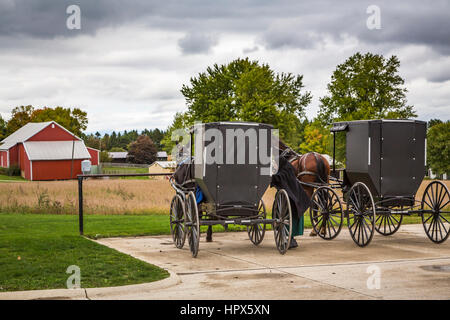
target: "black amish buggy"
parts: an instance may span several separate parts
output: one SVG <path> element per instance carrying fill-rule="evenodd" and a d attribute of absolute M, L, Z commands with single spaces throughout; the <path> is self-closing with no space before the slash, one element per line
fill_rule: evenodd
<path fill-rule="evenodd" d="M 423 227 L 430 240 L 436 243 L 443 243 L 450 234 L 450 208 L 449 189 L 440 181 L 433 181 L 426 188 L 420 202 L 416 198 L 416 193 L 424 177 L 426 170 L 426 122 L 414 120 L 366 120 L 334 123 L 331 129 L 335 143 L 335 133 L 346 132 L 346 165 L 342 180 L 336 178 L 335 163 L 335 150 L 333 150 L 333 169 L 329 185 L 315 185 L 316 189 L 312 197 L 310 212 L 312 226 L 319 236 L 327 240 L 335 238 L 340 232 L 344 220 L 346 218 L 351 237 L 362 248 L 370 243 L 375 231 L 385 236 L 392 235 L 399 229 L 404 215 L 419 214 L 422 218 Z M 341 189 L 343 194 L 342 201 L 334 189 Z M 346 203 L 346 210 L 342 210 L 342 202 Z"/>
<path fill-rule="evenodd" d="M 170 226 L 174 243 L 177 248 L 183 248 L 187 236 L 192 257 L 196 257 L 199 249 L 200 226 L 222 225 L 227 226 L 231 224 L 246 226 L 249 238 L 253 244 L 258 245 L 263 240 L 267 223 L 273 226 L 276 246 L 280 253 L 284 254 L 290 245 L 292 230 L 292 210 L 288 192 L 282 188 L 278 188 L 272 208 L 272 219 L 267 218 L 267 212 L 262 197 L 271 183 L 274 163 L 273 134 L 271 125 L 245 122 L 215 122 L 194 125 L 190 130 L 191 148 L 190 156 L 177 169 L 170 181 L 176 193 L 172 200 L 170 210 Z"/>

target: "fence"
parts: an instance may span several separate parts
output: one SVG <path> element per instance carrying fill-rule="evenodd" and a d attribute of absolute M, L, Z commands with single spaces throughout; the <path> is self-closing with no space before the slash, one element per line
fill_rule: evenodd
<path fill-rule="evenodd" d="M 104 162 L 102 162 L 101 165 L 107 167 L 122 167 L 139 168 L 147 168 L 151 165 L 147 164 L 141 164 L 123 163 L 122 163 Z"/>

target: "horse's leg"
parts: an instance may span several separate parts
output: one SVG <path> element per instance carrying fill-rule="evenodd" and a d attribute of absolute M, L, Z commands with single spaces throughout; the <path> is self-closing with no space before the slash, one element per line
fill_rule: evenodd
<path fill-rule="evenodd" d="M 305 187 L 305 190 L 307 194 L 310 199 L 312 198 L 312 196 L 314 189 L 310 187 Z M 313 236 L 317 236 L 317 234 L 314 229 L 313 227 L 310 233 L 310 236 L 315 237 Z M 316 218 L 317 214 L 317 213 L 313 211 L 313 219 Z"/>
<path fill-rule="evenodd" d="M 212 225 L 208 226 L 206 239 L 207 242 L 212 242 L 212 226 L 210 226 Z"/>

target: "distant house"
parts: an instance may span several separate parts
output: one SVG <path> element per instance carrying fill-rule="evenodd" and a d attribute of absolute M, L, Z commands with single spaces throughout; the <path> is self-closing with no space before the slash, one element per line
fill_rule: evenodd
<path fill-rule="evenodd" d="M 28 123 L 0 142 L 0 167 L 9 167 L 16 166 L 20 168 L 22 177 L 29 180 L 54 180 L 71 179 L 76 178 L 78 174 L 81 174 L 81 162 L 84 160 L 90 160 L 93 166 L 98 165 L 99 159 L 99 150 L 86 147 L 82 139 L 81 139 L 54 121 L 48 122 Z"/>
<path fill-rule="evenodd" d="M 159 151 L 161 152 L 157 152 L 156 156 L 156 160 L 159 161 L 167 161 L 168 159 L 167 153 L 164 151 Z"/>
<path fill-rule="evenodd" d="M 149 168 L 149 173 L 172 173 L 175 171 L 176 167 L 176 162 L 174 161 L 156 161 L 150 165 Z M 163 179 L 166 177 L 162 176 L 161 177 L 157 177 L 156 178 Z M 155 177 L 149 177 L 151 178 L 155 178 Z"/>
<path fill-rule="evenodd" d="M 111 162 L 114 163 L 126 163 L 127 158 L 128 154 L 128 152 L 108 152 L 109 157 L 111 158 Z"/>

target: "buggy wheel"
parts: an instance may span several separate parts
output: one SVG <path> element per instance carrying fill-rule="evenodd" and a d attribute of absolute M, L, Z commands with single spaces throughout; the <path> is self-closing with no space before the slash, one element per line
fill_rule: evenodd
<path fill-rule="evenodd" d="M 334 190 L 328 187 L 319 187 L 314 193 L 311 198 L 310 217 L 312 226 L 314 230 L 322 239 L 331 240 L 337 236 L 341 230 L 343 222 L 343 214 L 342 205 L 338 195 Z"/>
<path fill-rule="evenodd" d="M 272 217 L 275 221 L 273 223 L 273 229 L 274 233 L 275 241 L 277 248 L 281 254 L 285 254 L 288 249 L 290 245 L 292 232 L 292 212 L 289 198 L 287 192 L 283 189 L 281 189 L 276 193 L 273 205 L 272 213 Z"/>
<path fill-rule="evenodd" d="M 190 250 L 194 258 L 198 256 L 200 232 L 199 225 L 199 218 L 197 205 L 195 196 L 192 191 L 188 193 L 186 200 L 186 214 L 185 223 Z"/>
<path fill-rule="evenodd" d="M 247 230 L 249 238 L 254 245 L 259 245 L 262 241 L 264 237 L 265 233 L 266 227 L 265 223 L 260 223 L 256 224 L 253 224 L 247 227 Z M 266 208 L 264 203 L 261 199 L 259 204 L 258 211 L 258 219 L 266 219 Z"/>
<path fill-rule="evenodd" d="M 369 189 L 364 183 L 356 182 L 350 189 L 347 194 L 347 221 L 350 234 L 354 242 L 361 247 L 367 246 L 371 241 L 373 237 L 375 226 L 376 213 L 373 198 Z"/>
<path fill-rule="evenodd" d="M 180 195 L 176 194 L 173 198 L 171 202 L 170 213 L 170 228 L 173 241 L 176 247 L 180 249 L 183 248 L 185 242 L 186 236 L 184 221 L 185 215 L 185 209 L 184 203 Z"/>
<path fill-rule="evenodd" d="M 392 235 L 396 232 L 397 232 L 401 225 L 403 219 L 403 215 L 401 214 L 383 213 L 378 213 L 376 218 L 375 225 L 375 230 L 380 234 L 386 236 Z"/>
<path fill-rule="evenodd" d="M 441 181 L 434 181 L 428 185 L 423 195 L 421 205 L 421 210 L 428 211 L 422 213 L 422 222 L 426 233 L 430 240 L 436 243 L 442 243 L 449 237 L 450 231 L 450 197 L 448 188 Z"/>

